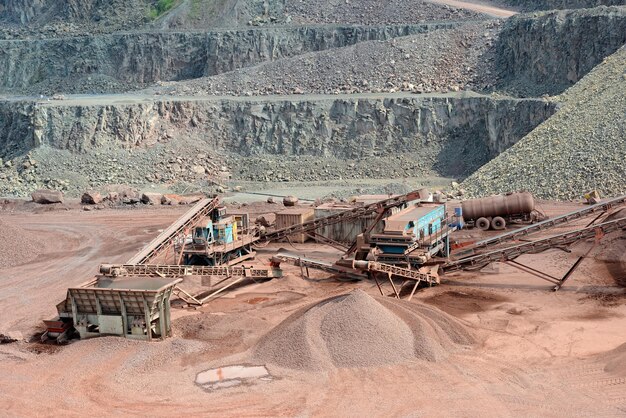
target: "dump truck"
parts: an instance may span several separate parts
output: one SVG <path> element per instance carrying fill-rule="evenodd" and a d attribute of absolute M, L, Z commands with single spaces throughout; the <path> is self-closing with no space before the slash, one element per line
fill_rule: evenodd
<path fill-rule="evenodd" d="M 474 227 L 484 230 L 502 230 L 506 228 L 507 224 L 514 222 L 532 223 L 543 219 L 544 217 L 535 207 L 535 201 L 533 195 L 528 192 L 517 192 L 504 195 L 496 195 L 485 198 L 465 200 L 461 204 L 462 216 L 464 221 L 468 227 Z"/>

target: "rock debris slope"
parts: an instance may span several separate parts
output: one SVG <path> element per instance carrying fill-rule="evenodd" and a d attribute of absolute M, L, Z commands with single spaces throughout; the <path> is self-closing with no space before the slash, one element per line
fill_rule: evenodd
<path fill-rule="evenodd" d="M 325 94 L 342 93 L 412 91 L 416 93 L 438 91 L 457 91 L 461 89 L 480 91 L 491 87 L 494 70 L 492 45 L 498 34 L 500 21 L 486 21 L 478 23 L 469 23 L 386 40 L 377 39 L 358 43 L 352 46 L 308 53 L 216 75 L 189 80 L 169 82 L 155 90 L 165 94 L 204 95 L 226 94 L 250 95 L 318 93 Z"/>
<path fill-rule="evenodd" d="M 261 339 L 253 351 L 254 360 L 290 369 L 319 371 L 342 368 L 375 367 L 401 363 L 413 360 L 438 361 L 460 345 L 470 345 L 474 340 L 459 322 L 435 308 L 382 298 L 373 298 L 360 289 L 345 295 L 328 299 L 294 314 Z"/>
<path fill-rule="evenodd" d="M 526 189 L 541 198 L 573 199 L 592 189 L 598 189 L 603 196 L 626 194 L 626 47 L 622 47 L 618 52 L 608 58 L 578 83 L 562 95 L 563 106 L 557 113 L 508 150 L 484 166 L 466 180 L 462 185 L 470 194 L 477 195 L 514 190 Z"/>

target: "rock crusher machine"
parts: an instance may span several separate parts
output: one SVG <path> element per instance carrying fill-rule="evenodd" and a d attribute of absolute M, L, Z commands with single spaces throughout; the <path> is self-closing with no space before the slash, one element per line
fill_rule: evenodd
<path fill-rule="evenodd" d="M 418 268 L 426 264 L 435 256 L 445 257 L 449 256 L 449 235 L 455 228 L 449 225 L 445 204 L 416 203 L 382 220 L 384 225 L 382 233 L 372 234 L 362 234 L 357 237 L 357 249 L 355 255 L 355 260 L 362 260 L 375 261 L 386 264 Z"/>

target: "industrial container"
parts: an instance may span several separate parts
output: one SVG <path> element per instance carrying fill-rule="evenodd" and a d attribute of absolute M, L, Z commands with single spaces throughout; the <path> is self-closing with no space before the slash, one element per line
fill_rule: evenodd
<path fill-rule="evenodd" d="M 280 229 L 303 223 L 314 219 L 315 215 L 314 209 L 310 207 L 293 207 L 295 208 L 286 209 L 276 214 L 276 229 Z M 307 234 L 302 233 L 300 234 L 294 234 L 288 237 L 291 242 L 302 243 L 306 242 L 309 238 Z"/>
<path fill-rule="evenodd" d="M 321 227 L 314 232 L 337 242 L 351 243 L 355 240 L 357 235 L 361 234 L 369 225 L 374 219 L 376 214 L 358 219 L 355 219 Z M 314 212 L 316 219 L 338 214 L 355 209 L 357 206 L 344 203 L 326 203 L 316 207 Z"/>
<path fill-rule="evenodd" d="M 461 203 L 463 216 L 465 220 L 475 220 L 482 217 L 486 218 L 498 216 L 507 217 L 507 216 L 526 215 L 534 211 L 535 208 L 533 195 L 528 192 L 522 192 L 518 193 L 513 193 L 509 195 L 498 195 L 485 198 L 468 200 Z"/>

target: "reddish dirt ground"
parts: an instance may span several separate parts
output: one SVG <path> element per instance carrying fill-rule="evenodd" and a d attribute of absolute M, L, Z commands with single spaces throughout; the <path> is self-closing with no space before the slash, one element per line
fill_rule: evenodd
<path fill-rule="evenodd" d="M 606 256 L 616 248 L 619 259 L 625 241 L 623 236 L 610 236 L 592 253 L 560 291 L 552 293 L 550 284 L 499 262 L 477 272 L 463 272 L 442 277 L 442 285 L 418 291 L 412 303 L 429 303 L 456 317 L 477 337 L 478 343 L 439 362 L 415 361 L 400 365 L 310 373 L 268 368 L 274 379 L 209 392 L 193 383 L 197 373 L 211 368 L 246 361 L 246 351 L 283 319 L 308 304 L 359 288 L 374 296 L 379 292 L 373 282 L 352 283 L 329 280 L 326 273 L 312 271 L 309 281 L 300 277 L 300 268 L 285 266 L 284 278 L 242 287 L 198 309 L 173 308 L 174 337 L 162 342 L 147 343 L 110 337 L 79 341 L 60 347 L 22 341 L 0 346 L 0 416 L 158 415 L 243 416 L 613 416 L 626 416 L 626 368 L 619 365 L 626 359 L 626 294 L 618 279 L 624 277 L 623 264 Z M 1 220 L 39 235 L 42 252 L 37 258 L 0 272 L 0 332 L 21 332 L 27 340 L 41 328 L 41 320 L 53 317 L 67 287 L 77 285 L 92 277 L 100 262 L 123 262 L 176 218 L 186 208 L 109 209 L 87 212 L 71 206 L 69 210 L 46 210 L 8 205 L 0 214 Z M 572 254 L 557 250 L 521 257 L 519 261 L 554 274 L 564 274 L 580 251 L 574 246 Z M 331 248 L 306 242 L 289 248 L 312 258 L 335 260 L 339 254 Z M 255 263 L 266 264 L 277 248 L 290 246 L 284 242 L 259 250 Z M 544 203 L 548 215 L 572 210 L 576 205 Z M 463 231 L 458 237 L 470 239 L 476 233 Z"/>

